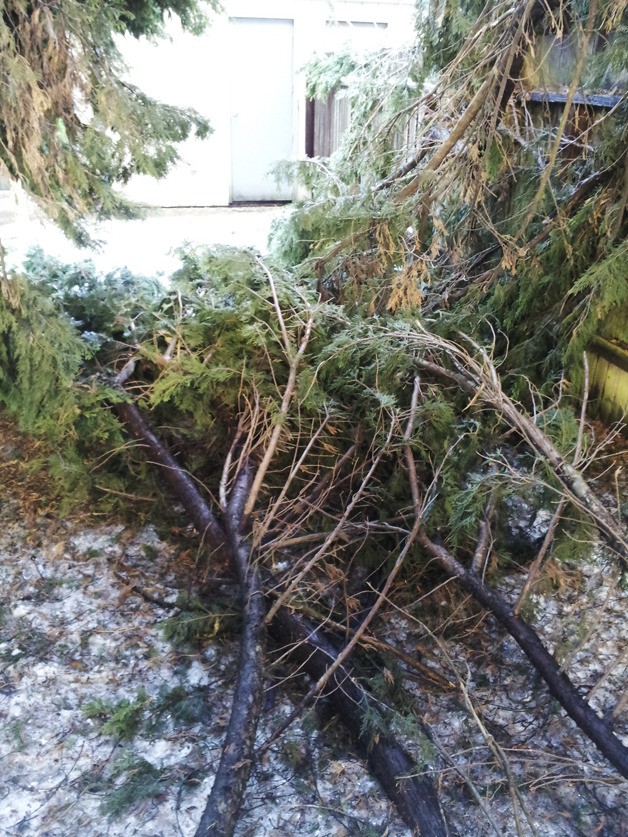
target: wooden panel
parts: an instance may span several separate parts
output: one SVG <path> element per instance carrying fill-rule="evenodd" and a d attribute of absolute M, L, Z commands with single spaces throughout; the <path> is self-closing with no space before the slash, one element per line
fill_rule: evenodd
<path fill-rule="evenodd" d="M 574 93 L 572 100 L 573 105 L 585 105 L 591 107 L 608 108 L 612 108 L 616 106 L 621 102 L 623 97 L 618 95 L 606 95 Z M 542 91 L 529 91 L 524 94 L 525 101 L 554 104 L 564 104 L 567 100 L 567 93 L 541 90 Z"/>
<path fill-rule="evenodd" d="M 587 355 L 589 362 L 590 389 L 589 396 L 590 414 L 610 424 L 619 421 L 625 421 L 628 416 L 628 372 L 600 354 L 589 351 Z"/>
<path fill-rule="evenodd" d="M 314 119 L 314 156 L 327 157 L 334 153 L 339 147 L 343 136 L 349 126 L 351 118 L 351 107 L 345 91 L 340 90 L 330 93 L 326 101 L 318 100 L 314 103 L 315 112 Z M 426 115 L 425 108 L 415 110 L 398 122 L 391 138 L 392 148 L 403 151 L 410 157 L 416 147 L 421 124 Z M 376 115 L 370 122 L 372 128 L 376 128 L 383 123 L 381 115 Z"/>
<path fill-rule="evenodd" d="M 349 125 L 351 116 L 350 104 L 343 90 L 330 93 L 326 101 L 317 100 L 315 104 L 314 121 L 314 155 L 320 157 L 328 157 L 338 149 L 343 136 Z"/>

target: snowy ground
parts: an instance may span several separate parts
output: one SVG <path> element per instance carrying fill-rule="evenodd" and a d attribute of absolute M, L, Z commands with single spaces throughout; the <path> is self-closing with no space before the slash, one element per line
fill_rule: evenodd
<path fill-rule="evenodd" d="M 268 235 L 272 222 L 286 211 L 283 206 L 245 206 L 190 209 L 171 209 L 153 210 L 145 219 L 129 221 L 106 221 L 89 225 L 89 231 L 95 241 L 101 241 L 100 247 L 95 250 L 78 249 L 50 222 L 42 218 L 34 207 L 17 208 L 8 194 L 0 192 L 0 240 L 7 252 L 9 265 L 19 266 L 29 249 L 39 245 L 47 254 L 69 263 L 91 259 L 99 271 L 106 272 L 125 266 L 138 275 L 169 275 L 181 265 L 174 251 L 184 244 L 203 245 L 219 244 L 254 248 L 265 254 Z"/>
<path fill-rule="evenodd" d="M 0 516 L 0 834 L 39 837 L 100 837 L 194 835 L 218 760 L 235 671 L 237 643 L 214 613 L 193 613 L 213 640 L 178 642 L 170 620 L 184 615 L 194 561 L 194 542 L 155 528 L 60 515 L 27 465 L 29 450 L 7 421 L 1 421 L 0 476 L 5 486 Z M 495 834 L 546 837 L 619 837 L 625 833 L 626 785 L 553 702 L 512 641 L 502 636 L 469 602 L 459 601 L 453 611 L 449 590 L 443 590 L 408 614 L 388 614 L 379 634 L 459 686 L 454 692 L 436 688 L 407 667 L 395 672 L 417 719 L 428 725 L 434 740 L 427 759 L 438 769 L 440 795 L 454 832 L 461 837 Z M 411 837 L 323 704 L 287 734 L 255 767 L 237 837 Z M 533 598 L 537 621 L 550 645 L 570 660 L 569 672 L 601 713 L 613 708 L 625 685 L 626 600 L 613 565 L 599 558 L 579 568 L 566 568 L 557 594 Z M 264 739 L 304 691 L 299 678 L 277 685 L 294 676 L 286 668 L 270 671 L 259 741 Z M 452 615 L 437 636 L 430 634 L 421 608 L 442 601 Z M 422 744 L 401 726 L 398 732 L 420 758 Z M 503 581 L 505 593 L 522 581 L 512 576 Z M 627 731 L 620 717 L 617 732 Z"/>

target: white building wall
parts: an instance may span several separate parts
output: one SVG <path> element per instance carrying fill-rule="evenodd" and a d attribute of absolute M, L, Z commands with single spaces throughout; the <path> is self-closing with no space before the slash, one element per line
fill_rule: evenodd
<path fill-rule="evenodd" d="M 153 44 L 124 38 L 122 50 L 129 67 L 129 79 L 150 95 L 165 102 L 194 108 L 209 119 L 214 131 L 207 141 L 189 140 L 180 147 L 181 160 L 168 177 L 160 181 L 147 177 L 134 177 L 125 192 L 133 200 L 157 206 L 227 206 L 232 200 L 231 167 L 231 130 L 233 107 L 230 94 L 230 67 L 235 60 L 250 73 L 263 73 L 264 67 L 254 66 L 247 55 L 234 41 L 229 18 L 283 19 L 293 21 L 293 79 L 291 160 L 304 157 L 305 141 L 305 80 L 301 70 L 313 54 L 338 51 L 346 40 L 358 48 L 396 47 L 410 41 L 413 35 L 414 15 L 414 0 L 391 0 L 387 2 L 365 2 L 354 0 L 225 0 L 225 13 L 214 17 L 207 32 L 198 38 L 183 32 L 174 21 L 168 27 L 170 40 Z M 350 26 L 369 23 L 379 26 Z"/>
<path fill-rule="evenodd" d="M 211 121 L 213 132 L 207 140 L 189 139 L 178 147 L 181 160 L 166 178 L 159 180 L 146 176 L 136 176 L 124 191 L 133 200 L 157 206 L 197 206 L 228 205 L 230 197 L 230 161 L 229 94 L 224 72 L 225 42 L 228 32 L 228 19 L 220 17 L 213 22 L 210 32 L 199 37 L 181 31 L 179 24 L 173 21 L 169 28 L 170 41 L 161 41 L 157 44 L 125 37 L 122 50 L 129 69 L 129 79 L 150 96 L 170 104 L 193 108 Z"/>

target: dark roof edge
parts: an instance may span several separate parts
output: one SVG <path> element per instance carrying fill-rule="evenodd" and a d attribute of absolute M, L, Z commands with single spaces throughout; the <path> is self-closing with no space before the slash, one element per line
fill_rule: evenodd
<path fill-rule="evenodd" d="M 618 105 L 626 95 L 604 95 L 575 93 L 573 100 L 573 104 L 578 105 L 584 105 L 593 107 L 612 108 Z M 567 94 L 565 93 L 535 90 L 536 91 L 527 91 L 520 97 L 526 101 L 546 103 L 565 103 L 567 100 Z"/>

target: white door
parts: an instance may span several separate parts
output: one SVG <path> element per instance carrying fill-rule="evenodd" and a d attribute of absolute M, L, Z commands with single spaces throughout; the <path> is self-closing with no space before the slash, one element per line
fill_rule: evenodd
<path fill-rule="evenodd" d="M 293 21 L 280 19 L 232 18 L 230 22 L 231 32 L 230 68 L 231 94 L 231 201 L 263 201 L 290 200 L 293 196 L 293 184 L 284 182 L 279 184 L 268 171 L 280 161 L 294 158 L 293 41 Z"/>

